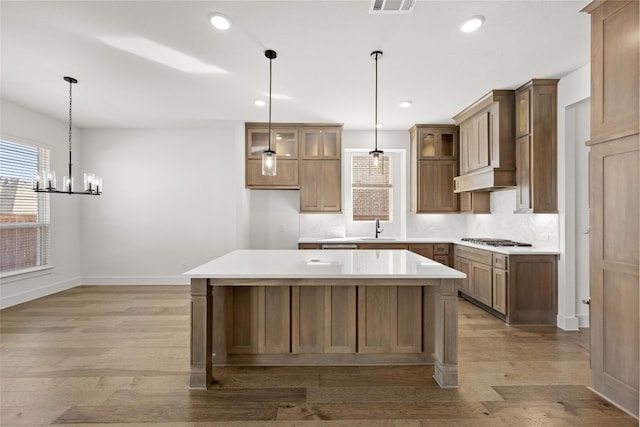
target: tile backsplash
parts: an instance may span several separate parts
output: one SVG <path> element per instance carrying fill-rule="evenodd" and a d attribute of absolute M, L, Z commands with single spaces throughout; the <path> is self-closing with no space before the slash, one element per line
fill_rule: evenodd
<path fill-rule="evenodd" d="M 539 248 L 557 249 L 559 245 L 559 219 L 558 214 L 515 214 L 516 204 L 516 189 L 491 192 L 491 215 L 467 215 L 466 234 L 470 237 L 486 237 L 503 238 L 530 243 Z"/>
<path fill-rule="evenodd" d="M 559 219 L 558 214 L 515 214 L 516 202 L 516 189 L 491 192 L 491 214 L 419 214 L 407 213 L 406 218 L 406 236 L 411 238 L 420 237 L 430 238 L 439 237 L 447 238 L 476 237 L 502 238 L 531 243 L 536 247 L 550 249 L 559 249 Z M 343 214 L 300 214 L 299 220 L 300 237 L 345 237 L 346 219 Z"/>

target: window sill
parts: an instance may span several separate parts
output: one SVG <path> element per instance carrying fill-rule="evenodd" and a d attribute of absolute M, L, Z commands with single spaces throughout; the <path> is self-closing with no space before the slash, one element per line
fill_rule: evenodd
<path fill-rule="evenodd" d="M 44 275 L 49 274 L 54 267 L 53 265 L 44 265 L 42 266 L 34 267 L 26 269 L 19 270 L 1 273 L 0 274 L 1 283 L 7 283 L 27 279 Z"/>

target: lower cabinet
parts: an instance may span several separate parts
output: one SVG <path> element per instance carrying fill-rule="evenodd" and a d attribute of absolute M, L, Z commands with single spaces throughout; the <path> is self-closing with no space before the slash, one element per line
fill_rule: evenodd
<path fill-rule="evenodd" d="M 433 361 L 433 344 L 423 322 L 433 322 L 433 314 L 424 310 L 426 300 L 434 296 L 430 287 L 412 286 L 368 286 L 364 285 L 342 286 L 294 286 L 256 286 L 216 288 L 217 293 L 224 295 L 224 314 L 226 321 L 225 341 L 214 342 L 214 363 L 252 363 L 256 361 L 269 361 L 275 364 L 297 361 L 305 363 L 305 356 L 322 354 L 324 358 L 331 358 L 337 363 L 353 363 L 359 356 L 373 363 L 389 361 L 412 363 Z"/>
<path fill-rule="evenodd" d="M 467 279 L 461 281 L 459 290 L 462 296 L 504 320 L 510 325 L 556 325 L 557 309 L 557 255 L 533 254 L 529 255 L 512 254 L 508 255 L 459 245 L 455 245 L 455 255 L 454 268 L 467 274 Z"/>
<path fill-rule="evenodd" d="M 357 249 L 371 249 L 390 250 L 394 249 L 401 250 L 408 250 L 447 266 L 453 267 L 453 245 L 449 243 L 413 243 L 409 244 L 405 243 L 357 243 Z M 322 245 L 317 243 L 298 243 L 298 249 L 322 249 Z"/>

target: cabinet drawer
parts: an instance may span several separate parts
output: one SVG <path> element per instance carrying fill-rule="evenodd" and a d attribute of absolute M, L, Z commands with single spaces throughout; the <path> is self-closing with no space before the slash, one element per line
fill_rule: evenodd
<path fill-rule="evenodd" d="M 493 260 L 492 256 L 492 252 L 487 251 L 468 247 L 459 245 L 455 245 L 455 253 L 456 257 L 464 258 L 470 260 L 474 261 L 491 266 Z"/>
<path fill-rule="evenodd" d="M 450 252 L 449 244 L 434 244 L 434 255 L 448 255 Z"/>
<path fill-rule="evenodd" d="M 504 270 L 508 269 L 508 255 L 494 253 L 493 256 L 493 265 L 495 268 L 504 269 Z"/>

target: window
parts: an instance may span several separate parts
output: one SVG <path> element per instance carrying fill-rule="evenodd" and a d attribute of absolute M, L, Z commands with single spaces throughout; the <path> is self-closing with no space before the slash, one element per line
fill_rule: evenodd
<path fill-rule="evenodd" d="M 0 140 L 0 274 L 19 271 L 49 264 L 49 194 L 37 193 L 32 190 L 32 179 L 38 170 L 49 169 L 49 150 L 32 146 Z"/>
<path fill-rule="evenodd" d="M 351 170 L 353 221 L 369 221 L 377 219 L 384 221 L 391 221 L 391 213 L 393 209 L 392 163 L 387 155 L 383 155 L 378 166 L 372 164 L 368 155 L 353 155 L 352 158 Z"/>

